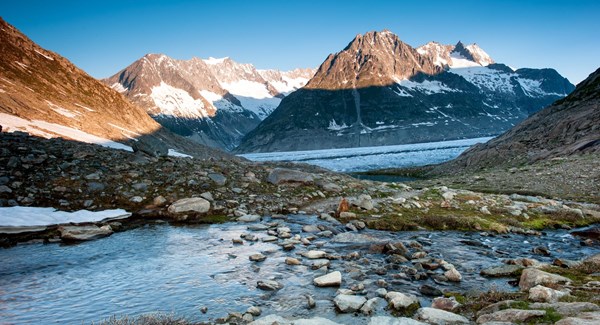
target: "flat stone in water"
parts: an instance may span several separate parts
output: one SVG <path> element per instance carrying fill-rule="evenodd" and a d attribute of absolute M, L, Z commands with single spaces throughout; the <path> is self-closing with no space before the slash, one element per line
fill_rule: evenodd
<path fill-rule="evenodd" d="M 321 287 L 339 286 L 341 285 L 342 277 L 341 272 L 337 271 L 335 271 L 316 278 L 313 281 L 316 286 Z"/>

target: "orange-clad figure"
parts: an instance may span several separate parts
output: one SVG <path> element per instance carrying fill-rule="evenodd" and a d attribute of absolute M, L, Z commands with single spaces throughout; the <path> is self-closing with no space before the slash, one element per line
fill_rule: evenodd
<path fill-rule="evenodd" d="M 341 212 L 345 212 L 349 211 L 349 206 L 348 201 L 344 198 L 342 198 L 338 206 L 336 213 L 337 216 L 339 216 Z"/>

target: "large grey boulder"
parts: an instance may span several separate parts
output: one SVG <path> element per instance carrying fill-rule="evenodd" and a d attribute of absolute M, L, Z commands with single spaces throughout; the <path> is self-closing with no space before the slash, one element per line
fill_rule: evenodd
<path fill-rule="evenodd" d="M 541 285 L 537 285 L 529 290 L 529 294 L 528 299 L 532 301 L 539 302 L 549 302 L 547 303 L 557 302 L 561 298 L 569 295 L 569 292 L 556 290 Z"/>
<path fill-rule="evenodd" d="M 577 317 L 570 317 L 562 319 L 555 323 L 555 325 L 600 325 L 600 312 L 583 312 L 585 313 L 578 314 Z"/>
<path fill-rule="evenodd" d="M 566 284 L 571 282 L 571 280 L 565 277 L 558 275 L 546 272 L 533 268 L 528 268 L 523 270 L 521 277 L 520 276 L 519 286 L 522 291 L 526 291 L 537 285 L 552 286 L 560 284 Z"/>
<path fill-rule="evenodd" d="M 476 322 L 479 324 L 483 324 L 489 322 L 507 322 L 520 323 L 532 321 L 536 319 L 545 316 L 546 311 L 542 310 L 532 310 L 510 309 L 505 309 L 490 314 L 486 314 L 478 317 Z"/>
<path fill-rule="evenodd" d="M 590 302 L 557 302 L 553 303 L 533 303 L 529 305 L 529 308 L 534 309 L 553 309 L 559 314 L 563 316 L 578 316 L 580 313 L 593 311 L 600 312 L 600 306 Z"/>
<path fill-rule="evenodd" d="M 136 139 L 137 141 L 132 141 L 132 148 L 134 152 L 141 152 L 148 155 L 155 157 L 164 157 L 168 155 L 168 151 L 169 149 L 165 143 L 159 139 L 153 136 L 149 135 L 142 135 Z"/>
<path fill-rule="evenodd" d="M 443 325 L 462 324 L 468 324 L 471 322 L 463 316 L 439 309 L 425 307 L 418 309 L 415 315 L 415 318 L 421 321 L 423 321 L 429 324 Z"/>
<path fill-rule="evenodd" d="M 314 182 L 314 177 L 310 174 L 296 170 L 281 168 L 275 168 L 268 174 L 267 181 L 273 184 L 277 185 L 285 183 L 298 183 L 309 184 Z"/>
<path fill-rule="evenodd" d="M 188 212 L 205 213 L 210 210 L 210 202 L 205 199 L 201 198 L 185 198 L 179 200 L 170 205 L 167 212 L 174 214 Z"/>
<path fill-rule="evenodd" d="M 427 324 L 410 318 L 402 317 L 379 316 L 375 316 L 377 317 L 372 317 L 369 322 L 368 325 L 425 325 Z"/>
<path fill-rule="evenodd" d="M 516 276 L 520 274 L 524 267 L 517 265 L 510 265 L 506 264 L 508 265 L 504 265 L 487 268 L 482 270 L 480 273 L 482 276 L 491 277 L 507 277 Z"/>
<path fill-rule="evenodd" d="M 105 226 L 99 227 L 95 225 L 91 225 L 89 226 L 62 226 L 58 228 L 59 233 L 60 231 L 60 236 L 63 241 L 83 241 L 92 240 L 109 236 L 114 232 L 111 227 L 107 225 Z"/>

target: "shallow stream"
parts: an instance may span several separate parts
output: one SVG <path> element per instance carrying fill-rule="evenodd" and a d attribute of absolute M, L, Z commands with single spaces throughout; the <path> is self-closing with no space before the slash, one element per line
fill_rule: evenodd
<path fill-rule="evenodd" d="M 88 323 L 105 319 L 113 315 L 134 315 L 158 311 L 177 314 L 196 321 L 206 321 L 224 316 L 229 312 L 244 312 L 251 304 L 263 308 L 263 315 L 274 313 L 284 316 L 296 317 L 318 315 L 344 323 L 360 323 L 362 319 L 347 315 L 336 315 L 332 302 L 337 288 L 317 288 L 312 285 L 313 278 L 323 274 L 324 270 L 311 270 L 309 259 L 303 259 L 304 266 L 285 265 L 284 259 L 309 249 L 321 249 L 336 255 L 346 255 L 357 250 L 362 255 L 360 260 L 333 260 L 329 269 L 342 271 L 343 277 L 342 289 L 354 284 L 364 283 L 370 295 L 377 289 L 375 280 L 384 279 L 389 283 L 388 290 L 409 292 L 420 296 L 418 288 L 425 283 L 453 291 L 486 290 L 495 286 L 505 290 L 514 290 L 505 279 L 489 280 L 478 275 L 482 268 L 500 264 L 503 258 L 533 257 L 549 263 L 556 257 L 575 260 L 598 252 L 597 248 L 580 246 L 579 240 L 562 230 L 552 231 L 541 237 L 516 235 L 484 236 L 478 233 L 450 232 L 390 232 L 370 230 L 346 233 L 342 225 L 333 225 L 313 216 L 292 215 L 283 220 L 273 220 L 291 228 L 293 234 L 310 235 L 301 231 L 304 224 L 321 224 L 338 234 L 331 238 L 319 237 L 308 247 L 299 244 L 293 251 L 283 251 L 276 243 L 246 242 L 242 245 L 232 245 L 232 239 L 248 232 L 247 224 L 231 223 L 207 226 L 173 226 L 166 223 L 159 223 L 115 234 L 107 238 L 75 245 L 43 244 L 27 244 L 0 250 L 0 324 Z M 463 282 L 436 284 L 433 280 L 413 281 L 393 277 L 400 271 L 391 268 L 383 276 L 374 271 L 389 266 L 383 254 L 369 253 L 371 245 L 391 240 L 418 241 L 431 256 L 439 257 L 455 265 L 463 276 Z M 272 278 L 284 284 L 284 288 L 276 293 L 256 289 L 256 281 Z M 533 255 L 530 250 L 539 244 L 550 248 L 552 256 Z M 262 251 L 268 258 L 259 263 L 249 261 L 248 256 Z M 306 294 L 312 295 L 317 302 L 316 310 L 306 310 Z M 257 237 L 266 237 L 266 231 L 253 231 Z M 430 297 L 421 297 L 423 305 L 430 305 Z M 206 315 L 200 312 L 201 307 L 209 307 Z"/>

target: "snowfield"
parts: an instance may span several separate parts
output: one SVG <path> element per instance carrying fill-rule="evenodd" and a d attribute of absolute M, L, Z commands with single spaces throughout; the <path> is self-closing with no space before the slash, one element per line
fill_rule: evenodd
<path fill-rule="evenodd" d="M 17 206 L 15 207 L 0 207 L 0 233 L 7 233 L 25 231 L 23 228 L 39 228 L 54 225 L 87 223 L 92 222 L 99 222 L 107 220 L 112 220 L 129 218 L 132 214 L 122 209 L 98 211 L 81 210 L 73 212 L 59 211 L 51 207 L 25 207 Z"/>
<path fill-rule="evenodd" d="M 53 123 L 37 120 L 30 121 L 10 114 L 0 113 L 0 123 L 3 127 L 3 132 L 11 132 L 20 131 L 28 133 L 32 135 L 46 138 L 63 137 L 65 138 L 92 144 L 97 144 L 105 147 L 133 152 L 133 150 L 130 146 L 107 139 L 96 136 L 73 128 Z"/>

